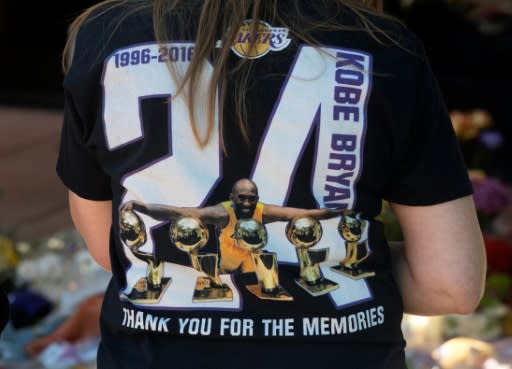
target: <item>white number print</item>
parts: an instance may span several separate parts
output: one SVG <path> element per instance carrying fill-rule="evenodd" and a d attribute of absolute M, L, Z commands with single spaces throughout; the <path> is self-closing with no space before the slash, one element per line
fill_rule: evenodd
<path fill-rule="evenodd" d="M 371 60 L 369 55 L 354 51 L 335 48 L 325 48 L 320 52 L 311 47 L 302 47 L 298 53 L 287 82 L 276 105 L 267 133 L 260 148 L 259 157 L 254 169 L 252 178 L 258 185 L 260 197 L 267 203 L 284 204 L 302 153 L 314 126 L 318 125 L 315 166 L 312 181 L 312 190 L 319 207 L 342 208 L 352 208 L 356 198 L 355 185 L 362 169 L 362 155 L 365 129 L 367 96 L 369 96 Z M 337 231 L 337 219 L 322 220 L 323 233 L 322 238 L 315 248 L 329 248 L 329 259 L 320 265 L 323 275 L 343 287 L 329 293 L 338 308 L 370 299 L 371 293 L 365 281 L 352 279 L 331 271 L 330 267 L 345 257 L 344 243 Z M 267 224 L 269 239 L 267 249 L 277 252 L 281 262 L 297 263 L 297 258 L 285 235 L 285 225 L 281 223 Z"/>
<path fill-rule="evenodd" d="M 362 154 L 366 121 L 366 102 L 370 89 L 371 59 L 368 55 L 350 50 L 327 48 L 320 52 L 310 47 L 301 47 L 271 117 L 251 177 L 257 183 L 262 201 L 274 204 L 285 204 L 295 172 L 307 141 L 316 127 L 317 137 L 315 165 L 311 185 L 318 206 L 351 208 L 356 198 L 355 185 L 362 169 Z M 218 122 L 216 118 L 212 139 L 204 149 L 195 145 L 185 100 L 179 97 L 171 100 L 168 111 L 168 147 L 167 154 L 125 175 L 121 182 L 126 191 L 121 203 L 131 200 L 179 206 L 202 206 L 221 177 L 221 160 Z M 166 64 L 159 61 L 161 46 L 154 44 L 145 44 L 119 50 L 107 61 L 103 77 L 104 99 L 104 128 L 108 149 L 114 150 L 145 139 L 140 103 L 145 99 L 155 97 L 172 97 L 176 92 L 176 84 L 171 77 Z M 233 301 L 205 302 L 191 302 L 190 295 L 195 286 L 196 277 L 202 274 L 191 268 L 165 261 L 163 275 L 173 280 L 157 304 L 168 309 L 214 309 L 239 310 L 243 305 L 237 289 L 229 274 L 219 276 L 233 291 Z M 320 266 L 324 276 L 344 286 L 330 293 L 334 305 L 339 308 L 370 299 L 371 291 L 364 280 L 354 280 L 331 271 L 330 267 L 345 257 L 345 247 L 336 229 L 337 219 L 322 221 L 324 231 L 322 239 L 315 248 L 329 248 L 329 258 Z M 268 224 L 269 240 L 266 250 L 277 252 L 280 263 L 298 263 L 293 247 L 286 239 L 283 223 Z M 140 278 L 146 275 L 147 263 L 137 258 L 125 246 L 125 254 L 132 264 L 126 273 L 127 287 L 124 293 L 129 294 Z M 166 50 L 183 50 L 186 57 L 177 57 L 172 61 L 179 70 L 185 70 L 190 62 L 192 43 L 167 44 Z M 150 231 L 163 223 L 141 213 L 149 237 L 141 251 L 153 252 L 155 245 Z M 195 114 L 199 121 L 206 119 L 206 96 L 198 94 Z M 212 71 L 211 66 L 205 62 L 198 89 L 205 92 Z M 143 59 L 138 58 L 131 62 L 129 56 L 144 55 Z"/>
<path fill-rule="evenodd" d="M 125 176 L 122 183 L 127 192 L 121 202 L 137 199 L 146 203 L 170 204 L 178 206 L 200 206 L 220 177 L 220 159 L 218 127 L 214 129 L 212 138 L 207 146 L 201 149 L 196 145 L 190 144 L 194 139 L 190 126 L 190 121 L 184 98 L 175 98 L 169 106 L 169 138 L 169 154 Z M 104 121 L 106 138 L 110 149 L 115 149 L 137 140 L 144 140 L 140 110 L 140 101 L 145 98 L 160 96 L 172 96 L 176 91 L 176 84 L 171 77 L 165 63 L 151 62 L 145 64 L 139 63 L 118 68 L 116 64 L 116 57 L 112 56 L 106 66 L 103 83 L 105 100 L 104 109 Z M 187 268 L 173 263 L 165 263 L 164 276 L 172 278 L 172 282 L 158 304 L 171 308 L 201 308 L 203 304 L 190 302 L 190 291 L 194 290 L 196 278 L 200 273 L 191 268 Z M 141 276 L 146 274 L 147 263 L 135 257 L 125 246 L 125 254 L 132 264 L 131 268 L 127 271 L 127 288 L 124 292 L 128 294 Z M 141 251 L 152 252 L 155 248 L 154 241 L 150 236 L 150 229 L 163 223 L 143 214 L 139 214 L 144 222 L 148 233 L 148 239 Z M 223 302 L 207 304 L 219 308 L 239 308 L 240 297 L 236 293 L 231 303 Z M 122 51 L 132 54 L 134 50 L 149 48 L 153 56 L 160 52 L 157 44 L 129 48 Z M 211 65 L 205 64 L 199 86 L 206 86 L 211 72 Z M 175 61 L 178 71 L 186 68 L 189 60 Z M 198 95 L 197 106 L 206 107 L 206 101 L 204 96 Z M 205 110 L 196 110 L 198 121 L 207 116 Z M 229 276 L 220 276 L 236 292 Z M 180 44 L 180 48 L 193 48 L 194 44 Z"/>

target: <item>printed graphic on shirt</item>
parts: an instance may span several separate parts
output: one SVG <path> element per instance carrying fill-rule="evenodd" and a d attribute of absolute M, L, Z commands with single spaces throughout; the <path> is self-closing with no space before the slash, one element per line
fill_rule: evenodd
<path fill-rule="evenodd" d="M 156 332 L 181 335 L 202 336 L 245 337 L 279 337 L 342 336 L 374 328 L 384 324 L 386 311 L 382 305 L 377 306 L 362 310 L 356 313 L 346 314 L 335 317 L 316 316 L 299 318 L 291 317 L 271 319 L 262 318 L 199 317 L 181 318 L 173 319 L 162 316 L 156 312 L 142 311 L 130 308 L 123 308 L 123 318 L 120 325 L 134 330 Z"/>
<path fill-rule="evenodd" d="M 356 280 L 375 275 L 370 271 L 366 271 L 359 266 L 370 254 L 367 240 L 361 238 L 368 223 L 349 211 L 340 211 L 326 208 L 314 209 L 302 209 L 265 204 L 259 201 L 257 184 L 248 179 L 241 179 L 235 183 L 229 200 L 213 206 L 194 208 L 157 204 L 146 204 L 139 201 L 129 201 L 122 206 L 120 212 L 120 237 L 133 255 L 147 264 L 146 275 L 138 280 L 132 291 L 126 295 L 129 299 L 141 303 L 157 303 L 162 294 L 171 282 L 170 278 L 163 278 L 163 263 L 151 254 L 140 250 L 147 240 L 146 228 L 138 213 L 145 214 L 153 218 L 170 220 L 170 239 L 172 246 L 190 255 L 190 266 L 202 276 L 197 277 L 192 297 L 192 303 L 233 301 L 233 291 L 219 276 L 235 272 L 256 273 L 258 284 L 244 286 L 260 299 L 291 301 L 294 297 L 280 285 L 278 268 L 279 254 L 264 249 L 269 240 L 265 224 L 273 222 L 286 222 L 286 234 L 289 250 L 294 250 L 299 266 L 295 282 L 311 296 L 320 296 L 337 289 L 339 283 L 324 277 L 320 269 L 320 264 L 328 260 L 329 248 L 314 248 L 322 238 L 323 230 L 320 219 L 339 218 L 338 227 L 339 238 L 337 244 L 345 248 L 345 258 L 330 267 L 332 271 Z M 206 253 L 201 251 L 208 241 L 209 235 L 206 222 L 219 228 L 218 253 Z"/>
<path fill-rule="evenodd" d="M 289 30 L 287 28 L 279 27 L 273 27 L 266 22 L 259 20 L 245 20 L 236 35 L 231 48 L 232 51 L 241 58 L 250 59 L 255 59 L 260 58 L 267 54 L 270 51 L 280 51 L 284 49 L 289 45 L 291 41 L 288 37 Z M 251 27 L 256 26 L 255 35 L 251 36 Z M 221 47 L 221 41 L 217 41 L 217 47 Z M 255 40 L 251 39 L 252 36 Z"/>
<path fill-rule="evenodd" d="M 363 166 L 362 159 L 366 122 L 366 106 L 371 86 L 371 57 L 361 51 L 325 47 L 321 52 L 311 47 L 299 48 L 268 123 L 250 178 L 242 178 L 234 184 L 230 199 L 213 206 L 204 205 L 221 177 L 221 153 L 217 120 L 212 138 L 204 148 L 195 145 L 185 100 L 179 97 L 170 101 L 168 111 L 168 153 L 125 175 L 121 182 L 126 190 L 121 202 L 119 217 L 120 235 L 126 257 L 131 263 L 126 272 L 126 286 L 120 296 L 136 305 L 168 310 L 216 310 L 239 311 L 244 309 L 240 291 L 248 291 L 262 301 L 293 302 L 298 298 L 282 286 L 280 265 L 294 265 L 297 271 L 293 281 L 312 300 L 326 295 L 337 310 L 373 299 L 367 280 L 376 274 L 366 266 L 371 254 L 371 244 L 368 238 L 370 222 L 352 211 L 357 197 L 356 185 Z M 172 97 L 176 90 L 176 84 L 169 75 L 166 64 L 159 60 L 165 57 L 183 71 L 187 68 L 194 45 L 190 43 L 174 43 L 163 47 L 156 44 L 146 44 L 119 50 L 108 60 L 104 73 L 104 127 L 108 147 L 113 150 L 133 142 L 144 142 L 144 128 L 140 118 L 140 101 L 149 97 Z M 315 154 L 310 190 L 319 206 L 314 209 L 288 208 L 287 202 L 295 172 L 312 132 L 316 132 Z M 171 247 L 187 255 L 187 263 L 160 258 L 158 250 Z M 205 91 L 213 68 L 206 62 L 199 80 L 198 91 Z M 198 95 L 196 116 L 199 120 L 206 119 L 207 96 Z M 238 285 L 233 276 L 237 273 L 254 273 L 256 284 Z M 158 244 L 152 235 L 163 228 L 168 229 L 168 241 Z M 216 239 L 217 250 L 203 250 L 210 239 Z M 210 234 L 207 226 L 214 226 L 219 236 Z M 316 322 L 302 322 L 313 331 Z"/>
<path fill-rule="evenodd" d="M 257 336 L 262 337 L 279 337 L 340 336 L 355 333 L 377 327 L 385 323 L 385 310 L 382 305 L 377 306 L 362 310 L 356 313 L 347 314 L 334 317 L 317 316 L 296 318 L 291 317 L 272 319 L 235 318 L 225 317 L 218 318 L 206 317 L 196 317 L 172 319 L 155 313 L 128 308 L 123 308 L 123 318 L 120 325 L 134 330 L 156 332 L 181 335 L 202 336 L 247 337 Z"/>

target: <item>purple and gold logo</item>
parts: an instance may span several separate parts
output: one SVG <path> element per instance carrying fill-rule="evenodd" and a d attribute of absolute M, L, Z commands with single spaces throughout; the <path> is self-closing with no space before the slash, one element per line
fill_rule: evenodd
<path fill-rule="evenodd" d="M 253 59 L 259 58 L 265 55 L 270 51 L 280 51 L 284 49 L 289 45 L 291 41 L 288 37 L 288 28 L 274 27 L 263 21 L 246 20 L 244 21 L 234 39 L 231 49 L 235 54 L 242 58 Z M 253 37 L 251 35 L 251 28 L 254 22 L 256 22 L 256 31 Z"/>

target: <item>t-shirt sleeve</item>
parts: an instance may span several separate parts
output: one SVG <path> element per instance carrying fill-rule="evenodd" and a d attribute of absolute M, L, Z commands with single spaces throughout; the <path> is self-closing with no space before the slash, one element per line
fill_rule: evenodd
<path fill-rule="evenodd" d="M 82 25 L 76 37 L 72 64 L 65 77 L 62 84 L 64 95 L 64 112 L 60 143 L 56 167 L 57 174 L 68 189 L 85 199 L 102 201 L 112 199 L 111 177 L 103 170 L 98 159 L 101 143 L 98 139 L 102 131 L 98 125 L 98 97 L 102 66 L 100 51 L 104 45 L 102 24 L 100 18 L 92 17 Z"/>
<path fill-rule="evenodd" d="M 431 205 L 448 201 L 461 197 L 472 194 L 472 187 L 458 141 L 455 135 L 448 111 L 437 81 L 434 75 L 423 45 L 418 41 L 419 49 L 421 57 L 416 59 L 417 64 L 414 102 L 415 106 L 412 118 L 405 125 L 394 129 L 403 129 L 406 133 L 402 140 L 394 145 L 404 145 L 400 158 L 396 158 L 391 177 L 385 196 L 385 200 L 406 205 Z"/>
<path fill-rule="evenodd" d="M 97 161 L 93 151 L 87 144 L 86 140 L 87 134 L 85 127 L 76 111 L 71 97 L 66 95 L 63 121 L 60 144 L 58 155 L 56 168 L 57 174 L 67 188 L 81 197 L 86 199 L 99 201 L 112 199 L 111 184 L 110 178 L 103 171 Z"/>

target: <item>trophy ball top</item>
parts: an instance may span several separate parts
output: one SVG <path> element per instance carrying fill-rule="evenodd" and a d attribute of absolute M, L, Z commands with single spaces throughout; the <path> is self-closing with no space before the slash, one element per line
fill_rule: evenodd
<path fill-rule="evenodd" d="M 356 241 L 360 239 L 362 235 L 364 226 L 361 220 L 354 217 L 348 216 L 343 216 L 340 220 L 338 227 L 338 231 L 342 238 L 348 241 Z"/>
<path fill-rule="evenodd" d="M 134 211 L 130 210 L 125 210 L 120 212 L 120 236 L 122 240 L 127 246 L 131 248 L 135 247 L 136 248 L 140 247 L 145 244 L 147 238 L 145 226 L 142 220 Z"/>
<path fill-rule="evenodd" d="M 177 248 L 185 252 L 190 253 L 195 252 L 201 248 L 207 243 L 209 236 L 208 230 L 200 220 L 194 217 L 184 216 L 176 220 L 171 227 L 170 232 L 170 238 Z"/>
<path fill-rule="evenodd" d="M 240 219 L 236 224 L 234 233 L 232 237 L 236 240 L 240 246 L 251 251 L 256 251 L 264 247 L 267 243 L 267 232 L 265 226 L 260 222 L 254 219 L 250 218 L 251 219 Z"/>
<path fill-rule="evenodd" d="M 309 248 L 313 246 L 318 243 L 322 236 L 322 228 L 320 223 L 317 219 L 310 217 L 299 217 L 291 220 L 288 224 L 286 228 L 286 235 L 289 241 L 297 247 L 302 248 Z"/>

